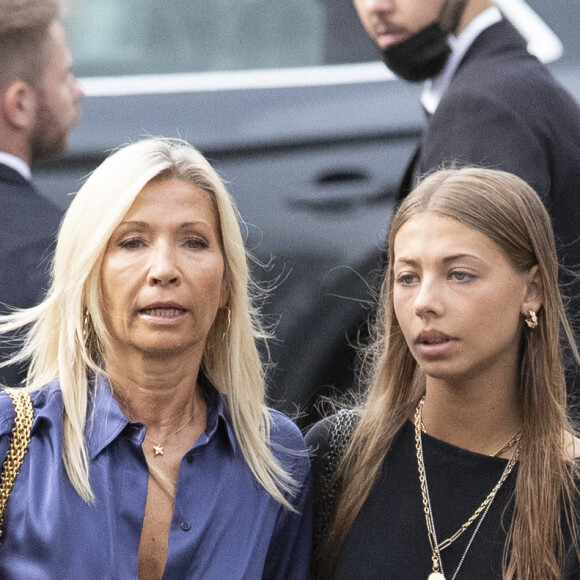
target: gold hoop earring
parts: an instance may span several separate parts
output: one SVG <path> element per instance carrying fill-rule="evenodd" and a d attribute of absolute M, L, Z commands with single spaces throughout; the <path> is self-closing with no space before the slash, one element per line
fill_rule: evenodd
<path fill-rule="evenodd" d="M 84 311 L 83 324 L 83 330 L 82 334 L 84 343 L 91 357 L 99 356 L 100 351 L 100 346 L 93 323 L 92 319 L 89 312 L 86 307 Z"/>
<path fill-rule="evenodd" d="M 222 335 L 222 342 L 225 338 L 225 337 L 229 330 L 231 325 L 231 309 L 228 307 L 224 307 L 227 311 L 227 322 L 226 327 Z"/>
<path fill-rule="evenodd" d="M 538 326 L 538 321 L 537 316 L 535 311 L 530 309 L 528 312 L 527 316 L 525 318 L 525 322 L 529 328 L 534 329 Z"/>
<path fill-rule="evenodd" d="M 85 308 L 84 312 L 83 323 L 83 328 L 82 333 L 83 341 L 86 343 L 90 330 L 90 316 L 88 311 L 89 310 Z"/>

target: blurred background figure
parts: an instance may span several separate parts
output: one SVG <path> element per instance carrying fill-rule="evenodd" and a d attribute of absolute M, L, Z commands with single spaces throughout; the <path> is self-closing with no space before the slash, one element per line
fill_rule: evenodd
<path fill-rule="evenodd" d="M 0 304 L 26 309 L 42 301 L 48 286 L 48 273 L 52 248 L 63 211 L 51 201 L 39 194 L 31 182 L 31 162 L 62 155 L 66 149 L 69 132 L 75 125 L 79 116 L 79 104 L 82 92 L 72 72 L 72 58 L 65 39 L 64 29 L 58 20 L 59 6 L 57 0 L 0 0 L 0 140 Z M 26 369 L 17 365 L 0 369 L 0 382 L 13 386 L 23 379 Z M 3 342 L 0 354 L 3 359 L 14 350 Z"/>
<path fill-rule="evenodd" d="M 362 24 L 379 49 L 385 64 L 396 74 L 408 81 L 426 81 L 421 99 L 428 121 L 417 149 L 408 167 L 399 191 L 400 201 L 414 185 L 418 176 L 445 165 L 470 164 L 512 172 L 522 178 L 539 193 L 552 218 L 561 261 L 565 268 L 580 269 L 580 107 L 554 79 L 545 66 L 527 50 L 526 41 L 490 0 L 353 0 Z M 580 385 L 574 385 L 575 366 L 568 379 L 570 394 L 578 398 Z M 564 290 L 567 297 L 580 293 L 580 285 L 570 285 Z M 575 317 L 580 305 L 580 298 L 569 305 L 570 316 Z M 562 275 L 562 282 L 570 282 L 570 276 Z"/>

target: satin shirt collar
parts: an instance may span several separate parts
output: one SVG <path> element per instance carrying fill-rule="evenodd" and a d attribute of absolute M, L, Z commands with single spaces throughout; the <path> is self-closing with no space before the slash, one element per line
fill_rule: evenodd
<path fill-rule="evenodd" d="M 109 381 L 101 374 L 92 385 L 92 394 L 89 406 L 89 415 L 87 420 L 86 437 L 89 456 L 92 460 L 118 437 L 125 433 L 142 445 L 147 430 L 143 424 L 136 422 L 132 422 L 125 416 L 113 394 Z M 237 450 L 237 444 L 226 399 L 204 375 L 200 381 L 207 404 L 207 423 L 205 431 L 196 442 L 196 446 L 204 444 L 215 436 L 219 432 L 223 432 L 228 445 L 234 455 Z"/>

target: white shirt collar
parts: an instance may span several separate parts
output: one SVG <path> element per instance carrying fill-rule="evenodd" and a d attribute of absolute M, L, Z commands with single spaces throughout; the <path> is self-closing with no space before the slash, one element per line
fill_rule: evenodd
<path fill-rule="evenodd" d="M 29 166 L 25 161 L 18 157 L 8 153 L 0 151 L 0 163 L 5 165 L 15 170 L 27 180 L 31 181 L 32 175 L 31 170 Z"/>
<path fill-rule="evenodd" d="M 421 102 L 426 111 L 431 115 L 435 112 L 453 77 L 461 61 L 470 47 L 478 36 L 486 29 L 502 19 L 501 13 L 495 5 L 478 14 L 457 37 L 450 35 L 449 40 L 452 51 L 443 69 L 439 75 L 426 81 L 421 97 Z"/>

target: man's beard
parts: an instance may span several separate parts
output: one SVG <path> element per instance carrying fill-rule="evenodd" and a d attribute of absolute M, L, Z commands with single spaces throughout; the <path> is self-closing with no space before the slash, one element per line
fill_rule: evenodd
<path fill-rule="evenodd" d="M 44 159 L 58 158 L 65 152 L 68 142 L 68 130 L 60 127 L 61 119 L 52 112 L 43 95 L 40 96 L 37 112 L 35 128 L 30 142 L 31 156 L 31 160 L 36 161 Z"/>
<path fill-rule="evenodd" d="M 451 52 L 448 40 L 449 34 L 456 32 L 467 3 L 467 0 L 446 0 L 442 6 L 437 20 L 404 40 L 380 51 L 383 61 L 395 74 L 408 81 L 414 82 L 426 80 L 439 74 L 443 69 Z"/>
<path fill-rule="evenodd" d="M 448 34 L 437 21 L 400 42 L 381 50 L 382 60 L 396 75 L 408 81 L 415 82 L 422 81 L 435 76 L 441 72 L 451 52 L 448 42 Z"/>

